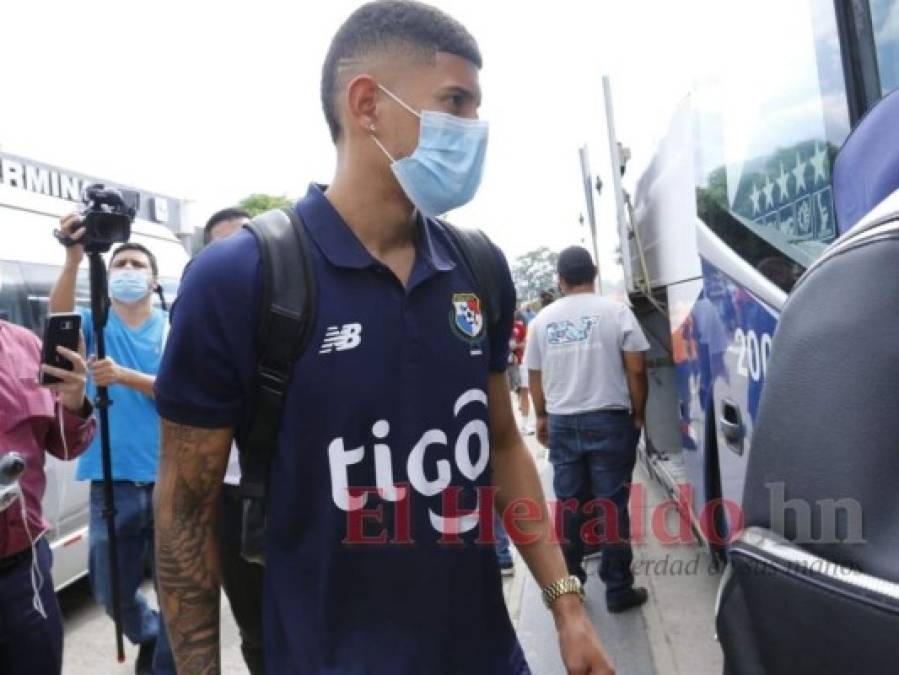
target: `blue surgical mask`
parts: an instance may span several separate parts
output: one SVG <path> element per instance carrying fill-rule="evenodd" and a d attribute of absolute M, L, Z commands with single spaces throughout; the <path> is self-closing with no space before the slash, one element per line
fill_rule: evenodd
<path fill-rule="evenodd" d="M 133 304 L 147 297 L 150 292 L 150 279 L 146 272 L 128 269 L 121 269 L 111 273 L 109 281 L 109 290 L 112 298 L 126 304 Z"/>
<path fill-rule="evenodd" d="M 373 140 L 391 161 L 391 167 L 400 185 L 411 202 L 426 216 L 434 217 L 469 203 L 476 193 L 481 181 L 488 137 L 487 121 L 463 118 L 438 111 L 416 111 L 380 84 L 379 88 L 408 111 L 420 119 L 420 132 L 418 145 L 410 157 L 395 159 L 378 139 L 372 134 Z"/>

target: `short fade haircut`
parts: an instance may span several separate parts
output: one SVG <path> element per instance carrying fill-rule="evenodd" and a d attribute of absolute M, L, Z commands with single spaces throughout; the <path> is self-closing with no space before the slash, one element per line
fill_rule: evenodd
<path fill-rule="evenodd" d="M 581 246 L 572 246 L 561 251 L 558 257 L 557 270 L 559 277 L 571 286 L 578 286 L 593 282 L 597 274 L 597 268 L 589 252 Z"/>
<path fill-rule="evenodd" d="M 233 207 L 229 207 L 221 210 L 213 214 L 208 220 L 204 228 L 203 240 L 205 245 L 211 241 L 211 234 L 214 227 L 220 223 L 230 220 L 241 218 L 245 218 L 249 219 L 250 215 L 245 211 L 241 209 Z"/>
<path fill-rule="evenodd" d="M 335 34 L 323 65 L 321 85 L 321 95 L 323 110 L 333 141 L 337 142 L 341 131 L 336 105 L 337 89 L 339 85 L 338 71 L 342 62 L 349 59 L 358 59 L 378 50 L 393 48 L 404 48 L 433 57 L 439 52 L 455 55 L 467 60 L 480 69 L 482 65 L 482 58 L 476 41 L 463 25 L 443 12 L 429 5 L 411 0 L 378 0 L 364 5 L 351 14 Z"/>
<path fill-rule="evenodd" d="M 128 242 L 120 245 L 112 253 L 109 264 L 111 266 L 116 257 L 122 253 L 128 251 L 136 251 L 142 253 L 147 257 L 154 277 L 158 277 L 159 273 L 157 260 L 154 254 L 148 248 L 138 243 Z"/>

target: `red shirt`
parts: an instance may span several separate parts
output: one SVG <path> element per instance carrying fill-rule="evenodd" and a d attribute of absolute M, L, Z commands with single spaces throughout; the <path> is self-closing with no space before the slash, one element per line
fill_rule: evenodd
<path fill-rule="evenodd" d="M 513 323 L 510 345 L 515 359 L 515 364 L 521 364 L 523 360 L 524 349 L 525 347 L 527 331 L 527 327 L 523 320 L 515 320 Z"/>
<path fill-rule="evenodd" d="M 0 456 L 16 450 L 26 461 L 25 471 L 19 478 L 24 495 L 30 533 L 35 539 L 49 528 L 43 517 L 41 503 L 46 485 L 44 468 L 46 451 L 61 459 L 66 456 L 58 420 L 59 403 L 52 392 L 36 383 L 40 360 L 40 341 L 30 331 L 0 320 Z M 0 513 L 0 558 L 5 558 L 31 546 L 21 515 L 21 508 L 17 499 L 4 511 Z M 87 448 L 94 435 L 95 425 L 92 414 L 83 419 L 63 408 L 62 418 L 69 459 L 76 457 Z"/>

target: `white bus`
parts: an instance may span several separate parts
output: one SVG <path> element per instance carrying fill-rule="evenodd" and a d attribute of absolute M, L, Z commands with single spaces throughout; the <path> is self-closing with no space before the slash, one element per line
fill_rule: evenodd
<path fill-rule="evenodd" d="M 766 0 L 728 3 L 726 26 L 692 22 L 696 35 L 684 34 L 683 40 L 703 40 L 711 29 L 726 33 L 728 48 L 708 56 L 715 73 L 697 74 L 697 83 L 679 108 L 653 159 L 635 184 L 632 208 L 622 190 L 615 193 L 621 204 L 617 226 L 622 248 L 622 271 L 629 296 L 652 344 L 645 463 L 688 511 L 695 533 L 713 549 L 722 550 L 737 511 L 705 507 L 722 499 L 739 506 L 760 396 L 779 312 L 799 276 L 849 224 L 835 222 L 830 170 L 836 153 L 854 125 L 875 102 L 899 86 L 899 0 Z M 619 166 L 613 120 L 609 116 L 613 164 Z"/>
<path fill-rule="evenodd" d="M 10 173 L 4 174 L 6 160 L 23 165 L 22 159 L 0 154 L 0 291 L 0 319 L 26 327 L 40 336 L 47 312 L 49 293 L 59 274 L 66 254 L 51 234 L 59 225 L 59 217 L 77 209 L 79 205 L 71 199 L 78 190 L 62 197 L 25 188 L 26 184 L 9 181 Z M 43 503 L 44 514 L 52 526 L 47 536 L 54 554 L 53 577 L 54 587 L 59 590 L 87 574 L 87 531 L 89 519 L 89 483 L 74 480 L 76 461 L 64 462 L 48 456 L 46 465 L 47 487 Z M 133 227 L 131 240 L 148 247 L 158 259 L 161 282 L 168 302 L 174 299 L 183 269 L 188 260 L 188 253 L 170 228 L 147 220 L 145 207 Z M 76 303 L 86 307 L 90 305 L 86 260 L 76 288 Z M 85 182 L 79 179 L 79 188 Z"/>

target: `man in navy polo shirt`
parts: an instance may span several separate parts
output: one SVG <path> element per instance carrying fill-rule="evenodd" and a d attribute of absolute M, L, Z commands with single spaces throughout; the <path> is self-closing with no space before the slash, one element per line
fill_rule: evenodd
<path fill-rule="evenodd" d="M 497 248 L 496 265 L 503 273 L 502 326 L 488 334 L 477 288 L 434 217 L 472 199 L 479 181 L 486 140 L 486 123 L 478 121 L 480 53 L 474 40 L 460 23 L 424 4 L 387 0 L 362 6 L 339 28 L 323 68 L 322 102 L 338 154 L 337 171 L 329 187 L 313 185 L 295 207 L 310 235 L 319 311 L 311 343 L 296 363 L 268 488 L 264 639 L 267 672 L 304 675 L 519 675 L 529 672 L 505 607 L 491 533 L 490 501 L 529 516 L 511 524 L 520 551 L 543 590 L 558 628 L 563 659 L 570 674 L 593 675 L 613 672 L 552 534 L 535 465 L 516 428 L 505 374 L 515 297 L 508 266 Z M 218 562 L 214 543 L 215 511 L 232 437 L 245 433 L 256 362 L 255 330 L 260 302 L 260 254 L 254 238 L 245 230 L 201 253 L 185 274 L 156 388 L 158 410 L 163 418 L 163 449 L 156 499 L 159 581 L 168 631 L 181 675 L 219 672 Z"/>

